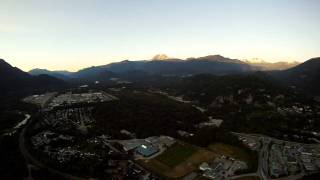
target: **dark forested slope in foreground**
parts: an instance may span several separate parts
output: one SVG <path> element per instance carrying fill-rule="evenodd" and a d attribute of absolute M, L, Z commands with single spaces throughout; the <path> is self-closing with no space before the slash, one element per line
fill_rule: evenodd
<path fill-rule="evenodd" d="M 31 114 L 37 110 L 35 106 L 19 101 L 24 96 L 17 95 L 15 94 L 13 95 L 0 96 L 0 157 L 0 179 L 22 179 L 27 176 L 28 172 L 24 159 L 20 152 L 19 145 L 19 133 L 21 129 L 12 135 L 4 135 L 5 133 L 12 132 L 14 127 L 25 118 L 25 113 Z"/>

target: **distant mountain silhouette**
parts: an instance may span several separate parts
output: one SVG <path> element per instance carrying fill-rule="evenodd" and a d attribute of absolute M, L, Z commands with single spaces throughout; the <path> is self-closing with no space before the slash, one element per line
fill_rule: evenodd
<path fill-rule="evenodd" d="M 297 88 L 302 90 L 313 95 L 320 95 L 320 57 L 318 58 L 314 58 L 307 61 L 295 67 L 282 71 L 278 71 L 273 73 L 275 77 L 288 85 L 292 86 L 296 86 Z"/>
<path fill-rule="evenodd" d="M 45 69 L 41 69 L 35 68 L 37 69 L 33 69 L 28 72 L 29 74 L 34 75 L 44 75 L 42 74 L 48 75 L 61 79 L 66 80 L 70 78 L 69 76 L 73 73 L 72 72 L 66 71 L 65 70 L 59 71 L 52 71 Z"/>
<path fill-rule="evenodd" d="M 300 64 L 301 63 L 295 62 L 284 62 L 286 61 L 281 62 L 277 62 L 271 63 L 272 62 L 267 62 L 263 60 L 255 58 L 255 59 L 248 60 L 244 60 L 245 63 L 249 64 L 252 68 L 253 70 L 262 71 L 279 70 L 285 70 L 296 66 Z"/>
<path fill-rule="evenodd" d="M 153 60 L 130 61 L 128 60 L 123 61 L 101 66 L 95 66 L 88 68 L 83 69 L 77 72 L 72 74 L 72 78 L 90 78 L 101 75 L 105 71 L 112 72 L 118 74 L 129 72 L 138 72 L 136 71 L 144 72 L 149 74 L 166 75 L 182 75 L 191 74 L 208 73 L 218 75 L 230 74 L 247 72 L 251 70 L 251 67 L 247 64 L 239 60 L 226 58 L 222 56 L 218 55 L 212 55 L 214 56 L 209 56 L 197 58 L 191 58 L 186 60 L 176 59 L 170 59 L 160 60 L 153 58 Z"/>
<path fill-rule="evenodd" d="M 37 69 L 33 69 L 28 72 L 29 73 L 33 75 L 48 74 L 54 74 L 57 73 L 55 74 L 69 75 L 73 73 L 65 70 L 57 71 L 51 71 L 46 69 L 42 69 L 36 68 Z"/>
<path fill-rule="evenodd" d="M 63 81 L 48 75 L 44 75 L 32 76 L 29 74 L 17 68 L 12 66 L 2 59 L 0 59 L 0 85 L 1 83 L 0 93 L 16 92 L 36 90 L 50 88 L 56 88 L 66 84 Z"/>

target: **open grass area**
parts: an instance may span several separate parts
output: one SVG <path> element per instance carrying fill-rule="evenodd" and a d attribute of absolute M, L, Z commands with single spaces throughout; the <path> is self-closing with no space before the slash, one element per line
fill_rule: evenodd
<path fill-rule="evenodd" d="M 153 159 L 145 161 L 140 161 L 141 164 L 148 169 L 155 172 L 160 175 L 161 175 L 167 179 L 180 179 L 193 171 L 196 171 L 202 162 L 209 162 L 222 155 L 228 156 L 240 160 L 244 161 L 250 164 L 252 159 L 248 153 L 243 149 L 238 147 L 225 144 L 221 143 L 216 143 L 211 145 L 207 148 L 202 148 L 190 145 L 190 144 L 179 142 L 169 148 L 164 152 L 158 156 Z"/>
<path fill-rule="evenodd" d="M 172 167 L 172 168 L 186 160 L 188 158 L 198 150 L 194 147 L 188 144 L 177 143 L 175 144 L 169 148 L 163 153 L 160 156 L 156 157 L 157 160 L 170 167 Z"/>
<path fill-rule="evenodd" d="M 235 159 L 243 161 L 247 163 L 249 169 L 248 170 L 253 172 L 256 171 L 258 160 L 256 156 L 247 152 L 245 149 L 238 147 L 226 144 L 220 143 L 215 143 L 210 145 L 209 144 L 208 150 L 209 150 L 217 154 L 223 155 L 234 158 Z"/>
<path fill-rule="evenodd" d="M 243 149 L 238 147 L 226 144 L 220 143 L 217 143 L 209 145 L 208 149 L 211 151 L 216 153 L 219 154 L 227 156 L 240 160 L 244 161 L 248 161 L 250 159 L 250 155 Z"/>
<path fill-rule="evenodd" d="M 141 162 L 145 167 L 163 176 L 167 179 L 179 179 L 184 176 L 198 169 L 198 166 L 203 162 L 209 161 L 217 157 L 215 153 L 199 147 L 192 146 L 192 145 L 179 142 L 168 149 L 162 154 L 155 158 L 148 161 Z"/>

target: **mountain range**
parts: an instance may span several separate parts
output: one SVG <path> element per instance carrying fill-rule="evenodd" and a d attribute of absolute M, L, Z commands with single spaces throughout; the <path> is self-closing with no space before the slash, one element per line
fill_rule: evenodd
<path fill-rule="evenodd" d="M 16 67 L 12 67 L 12 66 L 2 59 L 0 59 L 0 81 L 1 85 L 0 92 L 2 94 L 10 92 L 17 92 L 33 90 L 39 90 L 49 88 L 54 88 L 59 87 L 66 84 L 63 80 L 44 74 L 33 76 L 28 73 L 25 72 Z"/>
<path fill-rule="evenodd" d="M 218 55 L 214 55 L 197 58 L 190 58 L 186 60 L 170 58 L 168 56 L 161 54 L 163 55 L 157 55 L 151 60 L 132 61 L 126 60 L 105 65 L 101 66 L 95 66 L 83 69 L 71 74 L 68 74 L 68 78 L 84 78 L 89 79 L 100 76 L 100 74 L 106 72 L 106 71 L 114 73 L 125 73 L 131 71 L 142 71 L 146 73 L 152 74 L 167 75 L 183 75 L 187 74 L 210 73 L 220 75 L 228 74 L 233 73 L 240 73 L 247 72 L 251 70 L 251 66 L 239 60 L 226 58 L 222 56 Z M 45 74 L 57 76 L 58 73 L 60 77 L 61 76 L 65 76 L 66 74 L 62 74 L 56 71 L 43 71 Z M 40 73 L 34 73 L 40 71 L 36 70 L 32 70 L 28 73 L 37 75 Z"/>
<path fill-rule="evenodd" d="M 42 69 L 36 68 L 37 69 L 33 69 L 28 72 L 29 74 L 37 76 L 38 75 L 44 74 L 48 75 L 61 79 L 68 79 L 69 77 L 69 76 L 73 73 L 65 70 L 57 71 L 51 71 L 46 69 Z"/>
<path fill-rule="evenodd" d="M 169 58 L 165 55 L 157 55 L 151 60 L 132 61 L 126 60 L 105 65 L 99 66 L 94 66 L 80 70 L 76 72 L 60 71 L 51 71 L 43 69 L 34 69 L 26 73 L 17 68 L 10 65 L 3 60 L 0 61 L 0 83 L 7 85 L 0 91 L 10 91 L 24 87 L 36 88 L 41 87 L 52 87 L 56 85 L 60 85 L 64 83 L 62 80 L 69 82 L 75 82 L 110 81 L 111 78 L 136 79 L 141 79 L 153 76 L 186 76 L 197 74 L 210 74 L 217 75 L 240 74 L 245 74 L 266 69 L 257 68 L 253 63 L 228 58 L 218 55 L 213 55 L 196 58 L 189 58 L 185 60 L 179 59 Z M 289 86 L 294 86 L 308 93 L 315 94 L 320 94 L 319 82 L 320 76 L 320 58 L 314 58 L 296 66 L 283 70 L 278 70 L 266 71 L 265 73 L 277 81 Z"/>
<path fill-rule="evenodd" d="M 169 75 L 182 75 L 188 74 L 209 73 L 219 75 L 229 74 L 236 73 L 241 73 L 253 71 L 258 71 L 281 70 L 288 69 L 295 66 L 300 64 L 296 62 L 290 63 L 284 62 L 270 63 L 263 61 L 248 61 L 250 60 L 240 61 L 241 60 L 227 58 L 219 55 L 211 55 L 203 57 L 195 58 L 187 58 L 186 60 L 171 58 L 164 54 L 160 54 L 155 56 L 150 60 L 131 61 L 127 60 L 122 61 L 100 66 L 94 66 L 83 69 L 73 73 L 66 71 L 51 71 L 44 69 L 34 69 L 28 72 L 33 75 L 45 74 L 49 75 L 66 80 L 70 78 L 78 78 L 91 79 L 98 78 L 101 74 L 106 72 L 113 73 L 124 73 L 130 71 L 142 71 L 146 73 L 152 74 Z"/>

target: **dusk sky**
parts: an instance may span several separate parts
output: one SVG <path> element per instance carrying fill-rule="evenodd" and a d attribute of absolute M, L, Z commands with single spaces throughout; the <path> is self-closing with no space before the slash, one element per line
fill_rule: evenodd
<path fill-rule="evenodd" d="M 11 64 L 25 70 L 29 70 L 33 68 L 46 68 L 52 70 L 60 70 L 64 69 L 74 71 L 88 66 L 105 64 L 126 59 L 134 60 L 149 59 L 156 54 L 164 53 L 172 57 L 182 58 L 203 56 L 217 54 L 232 58 L 242 59 L 261 58 L 268 61 L 301 61 L 320 56 L 320 0 L 314 0 L 214 0 L 0 0 L 0 58 L 4 59 Z"/>

